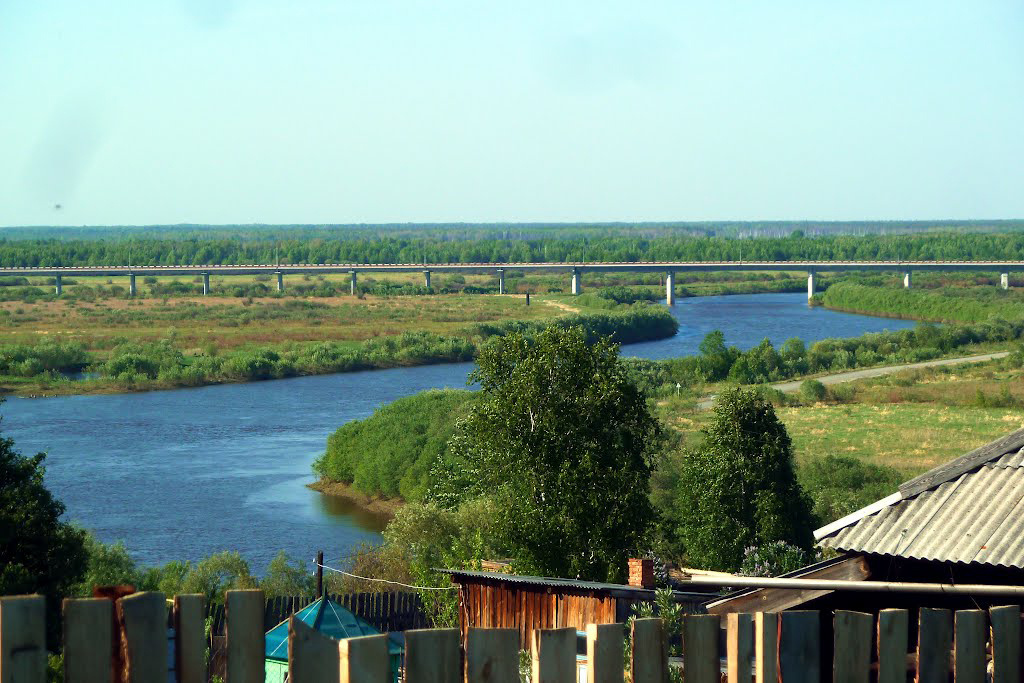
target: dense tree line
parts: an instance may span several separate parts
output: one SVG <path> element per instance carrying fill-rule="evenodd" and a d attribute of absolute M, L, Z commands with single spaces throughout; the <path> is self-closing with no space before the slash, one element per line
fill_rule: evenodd
<path fill-rule="evenodd" d="M 243 238 L 215 235 L 168 239 L 141 238 L 99 239 L 48 239 L 0 240 L 0 267 L 41 267 L 119 265 L 193 265 L 304 263 L 411 264 L 548 262 L 737 261 L 864 260 L 939 260 L 1024 259 L 1024 233 L 993 234 L 981 233 L 926 233 L 922 234 L 806 237 L 800 231 L 785 237 L 741 239 L 694 235 L 690 233 L 647 236 L 641 233 L 584 235 L 573 233 L 520 237 L 512 230 L 463 239 L 427 234 L 383 234 L 374 236 L 358 233 L 308 239 L 286 234 Z"/>

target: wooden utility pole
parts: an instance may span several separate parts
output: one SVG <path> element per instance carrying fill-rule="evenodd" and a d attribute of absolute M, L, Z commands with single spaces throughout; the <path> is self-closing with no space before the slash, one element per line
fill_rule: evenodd
<path fill-rule="evenodd" d="M 316 561 L 317 566 L 316 569 L 316 594 L 318 598 L 323 596 L 323 551 L 321 550 L 317 552 Z"/>

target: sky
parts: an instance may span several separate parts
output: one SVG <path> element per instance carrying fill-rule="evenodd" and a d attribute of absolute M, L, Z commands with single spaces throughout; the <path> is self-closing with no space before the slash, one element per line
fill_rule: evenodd
<path fill-rule="evenodd" d="M 0 4 L 0 226 L 271 223 L 958 219 L 1024 217 L 1024 6 L 1020 0 L 808 0 L 483 2 L 434 0 L 3 0 Z"/>

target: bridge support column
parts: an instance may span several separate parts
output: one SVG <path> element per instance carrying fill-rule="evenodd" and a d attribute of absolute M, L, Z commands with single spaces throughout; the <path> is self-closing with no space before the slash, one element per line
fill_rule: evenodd
<path fill-rule="evenodd" d="M 497 269 L 498 280 L 498 284 L 499 294 L 505 294 L 505 278 L 503 269 Z"/>
<path fill-rule="evenodd" d="M 357 271 L 350 271 L 350 294 L 354 297 L 357 293 Z"/>
<path fill-rule="evenodd" d="M 431 287 L 431 272 L 428 270 L 424 270 L 424 283 L 425 288 L 430 289 Z"/>
<path fill-rule="evenodd" d="M 674 272 L 667 272 L 665 281 L 666 291 L 666 302 L 668 306 L 675 306 L 675 283 Z"/>
<path fill-rule="evenodd" d="M 280 271 L 276 272 L 277 280 L 277 292 L 283 292 L 284 290 L 283 278 L 283 274 Z"/>
<path fill-rule="evenodd" d="M 572 272 L 571 288 L 571 292 L 573 295 L 577 295 L 581 293 L 581 272 L 575 269 Z"/>
<path fill-rule="evenodd" d="M 1009 273 L 1001 273 L 1000 278 L 1000 287 L 1004 290 L 1009 290 Z"/>
<path fill-rule="evenodd" d="M 911 271 L 907 271 L 904 273 L 903 284 L 904 288 L 910 289 L 912 285 L 912 276 Z"/>
<path fill-rule="evenodd" d="M 210 290 L 210 277 L 209 273 L 202 273 L 203 281 L 203 295 L 205 296 L 209 294 Z"/>
<path fill-rule="evenodd" d="M 129 274 L 129 296 L 135 297 L 137 293 L 136 282 L 136 276 L 133 274 Z"/>
<path fill-rule="evenodd" d="M 808 272 L 807 291 L 808 301 L 810 302 L 816 294 L 816 289 L 815 274 L 812 270 Z"/>
<path fill-rule="evenodd" d="M 55 292 L 56 296 L 60 296 L 62 293 L 62 275 L 55 275 Z"/>

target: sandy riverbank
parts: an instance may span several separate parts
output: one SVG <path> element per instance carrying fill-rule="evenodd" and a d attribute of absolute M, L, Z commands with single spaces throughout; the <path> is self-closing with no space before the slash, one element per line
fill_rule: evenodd
<path fill-rule="evenodd" d="M 342 499 L 376 516 L 391 518 L 399 508 L 406 504 L 403 498 L 386 498 L 378 496 L 369 496 L 355 489 L 350 484 L 322 479 L 307 485 L 308 487 L 323 494 Z"/>

